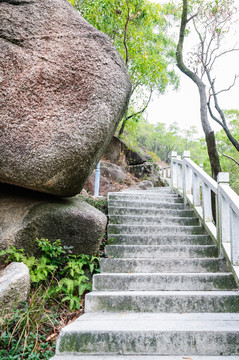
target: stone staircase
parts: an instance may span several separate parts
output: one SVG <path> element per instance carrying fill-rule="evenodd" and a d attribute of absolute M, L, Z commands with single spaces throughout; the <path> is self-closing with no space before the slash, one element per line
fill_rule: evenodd
<path fill-rule="evenodd" d="M 93 291 L 86 295 L 85 314 L 62 330 L 58 340 L 55 360 L 94 360 L 98 359 L 107 360 L 119 359 L 130 360 L 177 360 L 181 359 L 206 360 L 234 360 L 239 359 L 239 293 L 232 274 L 225 260 L 217 258 L 218 250 L 199 223 L 193 212 L 182 204 L 182 200 L 168 188 L 161 188 L 150 191 L 140 191 L 108 194 L 109 215 L 108 236 L 112 245 L 106 246 L 107 258 L 101 260 L 101 274 L 94 275 L 93 284 Z"/>

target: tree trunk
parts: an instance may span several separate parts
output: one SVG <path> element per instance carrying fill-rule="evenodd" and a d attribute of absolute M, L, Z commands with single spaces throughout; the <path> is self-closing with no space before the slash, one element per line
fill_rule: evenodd
<path fill-rule="evenodd" d="M 181 20 L 179 39 L 177 47 L 176 57 L 177 61 L 177 65 L 182 72 L 186 75 L 197 85 L 199 93 L 200 99 L 200 111 L 201 121 L 206 141 L 208 154 L 210 162 L 211 167 L 211 171 L 213 179 L 217 180 L 217 175 L 221 170 L 218 152 L 217 153 L 215 138 L 214 133 L 211 128 L 208 118 L 207 107 L 206 86 L 198 76 L 188 68 L 185 66 L 183 59 L 183 46 L 186 27 L 188 21 L 187 16 L 187 8 L 188 2 L 187 0 L 183 0 L 183 10 Z"/>
<path fill-rule="evenodd" d="M 123 121 L 118 134 L 119 137 L 123 134 L 126 123 L 128 119 L 126 116 L 123 120 Z"/>

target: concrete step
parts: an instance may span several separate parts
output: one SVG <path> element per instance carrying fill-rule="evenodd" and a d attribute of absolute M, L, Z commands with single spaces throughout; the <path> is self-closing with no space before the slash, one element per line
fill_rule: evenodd
<path fill-rule="evenodd" d="M 205 230 L 200 226 L 192 226 L 186 225 L 188 226 L 176 225 L 172 226 L 156 225 L 153 226 L 149 225 L 131 225 L 129 224 L 125 225 L 109 224 L 108 227 L 108 233 L 121 234 L 162 234 L 166 235 L 173 234 L 204 234 Z"/>
<path fill-rule="evenodd" d="M 160 312 L 165 313 L 167 312 L 172 313 L 210 313 L 208 312 L 218 313 L 222 312 L 229 313 L 235 313 L 239 312 L 239 291 L 94 291 L 86 295 L 86 299 L 85 312 L 151 312 L 156 313 Z"/>
<path fill-rule="evenodd" d="M 190 355 L 186 354 L 180 354 L 182 355 L 174 356 L 161 356 L 155 355 L 157 356 L 137 355 L 128 355 L 130 356 L 124 355 L 78 355 L 57 355 L 50 359 L 52 360 L 106 360 L 182 360 L 186 359 L 191 360 L 238 360 L 238 356 L 197 356 L 193 355 L 193 359 Z"/>
<path fill-rule="evenodd" d="M 188 272 L 186 273 L 205 272 L 230 272 L 230 271 L 224 259 L 212 258 L 207 259 L 203 258 L 180 258 L 173 258 L 153 259 L 147 259 L 149 258 L 142 259 L 102 258 L 100 262 L 101 272 L 118 273 L 145 273 L 155 273 L 159 272 L 166 273 L 177 273 L 177 272 L 181 273 Z"/>
<path fill-rule="evenodd" d="M 161 258 L 159 259 L 166 258 L 178 257 L 189 258 L 196 258 L 194 257 L 203 258 L 209 258 L 218 256 L 218 249 L 216 245 L 110 245 L 105 247 L 105 251 L 108 257 L 125 258 Z"/>
<path fill-rule="evenodd" d="M 122 200 L 130 201 L 133 200 L 139 200 L 143 203 L 145 201 L 156 201 L 154 200 L 161 201 L 165 201 L 179 203 L 183 203 L 183 198 L 182 198 L 175 194 L 165 194 L 156 192 L 154 193 L 148 193 L 144 191 L 139 191 L 135 192 L 128 192 L 108 193 L 107 199 L 108 197 L 108 201 L 115 200 L 119 201 Z"/>
<path fill-rule="evenodd" d="M 136 273 L 132 274 L 126 273 L 103 273 L 94 275 L 93 280 L 93 290 L 106 291 L 156 291 L 200 291 L 231 290 L 237 288 L 233 275 L 230 273 L 156 273 Z"/>
<path fill-rule="evenodd" d="M 56 355 L 92 355 L 96 354 L 121 355 L 175 355 L 185 354 L 207 356 L 211 355 L 218 356 L 238 355 L 239 343 L 239 314 L 232 314 L 222 313 L 212 314 L 204 313 L 200 314 L 148 313 L 131 313 L 127 314 L 121 313 L 116 314 L 86 313 L 77 320 L 62 329 L 57 342 Z"/>
<path fill-rule="evenodd" d="M 108 234 L 108 238 L 112 244 L 117 245 L 143 245 L 141 244 L 150 245 L 171 245 L 169 244 L 176 245 L 212 245 L 213 243 L 212 239 L 207 235 L 176 235 L 178 236 L 172 235 L 159 235 L 155 234 L 149 235 L 119 234 L 112 234 Z"/>
<path fill-rule="evenodd" d="M 184 225 L 199 226 L 199 219 L 196 217 L 175 217 L 167 216 L 169 217 L 159 216 L 143 216 L 136 215 L 138 216 L 128 215 L 110 215 L 108 216 L 110 224 L 124 224 L 137 225 L 135 224 L 144 225 L 161 225 L 159 224 L 168 225 Z"/>
<path fill-rule="evenodd" d="M 115 208 L 123 207 L 127 207 L 140 208 L 143 206 L 144 208 L 157 209 L 183 209 L 183 210 L 187 209 L 187 205 L 186 207 L 183 203 L 171 203 L 167 201 L 159 201 L 155 200 L 153 201 L 146 200 L 142 201 L 130 200 L 109 200 L 108 202 L 108 206 L 111 207 L 117 207 Z"/>
<path fill-rule="evenodd" d="M 181 209 L 183 210 L 171 209 L 159 209 L 157 210 L 143 207 L 139 208 L 129 207 L 113 207 L 109 206 L 108 209 L 108 214 L 111 215 L 118 215 L 147 216 L 154 216 L 152 217 L 160 216 L 169 217 L 167 216 L 176 217 L 193 217 L 195 213 L 191 210 L 187 210 Z"/>

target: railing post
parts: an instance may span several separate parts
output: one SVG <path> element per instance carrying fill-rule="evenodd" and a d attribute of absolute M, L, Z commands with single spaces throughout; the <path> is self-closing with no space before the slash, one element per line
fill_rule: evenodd
<path fill-rule="evenodd" d="M 173 159 L 177 157 L 177 153 L 176 151 L 172 151 L 171 156 L 171 188 L 172 188 L 176 187 L 177 183 L 177 169 L 176 164 L 173 163 Z"/>
<path fill-rule="evenodd" d="M 230 186 L 229 185 L 229 173 L 221 172 L 220 172 L 217 177 L 218 188 L 217 195 L 217 235 L 219 250 L 219 256 L 223 258 L 222 243 L 226 243 L 230 242 L 230 209 L 229 204 L 226 200 L 221 192 L 221 188 Z"/>
<path fill-rule="evenodd" d="M 97 197 L 99 196 L 100 180 L 100 161 L 99 161 L 96 168 L 95 173 L 95 181 L 94 196 Z"/>
<path fill-rule="evenodd" d="M 183 154 L 183 192 L 184 202 L 185 206 L 188 202 L 187 199 L 187 195 L 190 194 L 191 194 L 192 180 L 192 173 L 191 169 L 187 165 L 185 160 L 190 159 L 190 151 L 184 151 Z"/>
<path fill-rule="evenodd" d="M 231 248 L 231 257 L 232 265 L 237 266 L 239 266 L 239 222 L 239 216 L 236 214 L 232 208 L 230 208 L 230 228 Z"/>

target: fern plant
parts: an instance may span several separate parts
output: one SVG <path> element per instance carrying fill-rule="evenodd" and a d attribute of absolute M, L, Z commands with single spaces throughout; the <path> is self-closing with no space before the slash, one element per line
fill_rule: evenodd
<path fill-rule="evenodd" d="M 44 238 L 35 240 L 42 255 L 38 258 L 26 255 L 24 249 L 17 249 L 13 246 L 9 249 L 0 252 L 0 256 L 5 257 L 5 262 L 9 263 L 13 261 L 23 262 L 29 269 L 32 286 L 36 288 L 42 284 L 44 287 L 48 287 L 47 298 L 59 301 L 66 302 L 71 310 L 79 309 L 81 305 L 81 298 L 84 293 L 91 290 L 92 285 L 86 273 L 87 269 L 92 274 L 99 271 L 99 258 L 97 257 L 83 254 L 77 255 L 71 253 L 71 247 L 63 247 L 59 239 L 52 243 L 47 239 Z"/>

